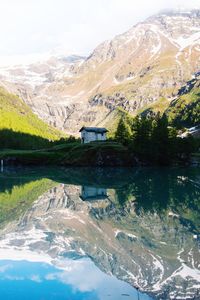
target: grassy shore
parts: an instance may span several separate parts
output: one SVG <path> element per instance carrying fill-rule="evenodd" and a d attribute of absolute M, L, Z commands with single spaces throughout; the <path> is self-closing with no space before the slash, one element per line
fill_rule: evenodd
<path fill-rule="evenodd" d="M 4 160 L 4 166 L 19 165 L 34 166 L 54 166 L 77 167 L 130 167 L 138 165 L 138 159 L 136 159 L 136 154 L 128 148 L 119 143 L 110 141 L 104 142 L 92 142 L 88 144 L 81 144 L 78 140 L 73 142 L 69 142 L 53 146 L 52 147 L 38 150 L 18 150 L 8 149 L 0 150 L 0 160 Z M 190 162 L 193 164 L 200 164 L 200 153 L 198 152 L 192 154 Z M 140 164 L 145 165 L 151 165 L 151 161 L 142 161 L 141 159 Z M 173 164 L 182 164 L 178 159 L 174 160 Z"/>
<path fill-rule="evenodd" d="M 78 142 L 70 142 L 72 143 L 61 144 L 50 148 L 38 150 L 17 150 L 7 149 L 0 151 L 0 159 L 4 161 L 5 165 L 15 164 L 30 165 L 43 165 L 78 166 L 129 166 L 134 165 L 134 160 L 129 150 L 121 144 L 113 142 L 95 142 L 88 144 L 81 144 Z"/>

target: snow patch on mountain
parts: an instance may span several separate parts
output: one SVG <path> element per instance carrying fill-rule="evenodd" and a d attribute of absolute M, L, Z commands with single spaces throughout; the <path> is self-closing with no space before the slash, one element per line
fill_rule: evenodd
<path fill-rule="evenodd" d="M 173 40 L 179 45 L 180 48 L 180 52 L 181 51 L 189 46 L 195 45 L 195 44 L 199 45 L 200 43 L 200 29 L 199 27 L 199 32 L 195 33 L 188 37 L 183 37 L 181 36 L 176 39 L 177 40 Z"/>
<path fill-rule="evenodd" d="M 71 56 L 67 57 L 63 56 L 52 56 L 45 60 L 36 62 L 31 64 L 27 64 L 15 65 L 0 67 L 0 80 L 8 81 L 12 83 L 19 84 L 27 85 L 33 89 L 42 85 L 47 84 L 64 79 L 66 77 L 73 77 L 72 69 L 76 65 L 81 65 L 85 59 L 85 58 L 77 56 Z"/>

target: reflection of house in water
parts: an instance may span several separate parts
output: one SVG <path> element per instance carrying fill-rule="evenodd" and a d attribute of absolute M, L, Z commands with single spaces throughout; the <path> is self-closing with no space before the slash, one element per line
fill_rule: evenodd
<path fill-rule="evenodd" d="M 103 188 L 99 188 L 87 186 L 82 186 L 81 194 L 80 196 L 83 201 L 88 201 L 103 200 L 108 198 L 107 193 L 107 189 Z"/>

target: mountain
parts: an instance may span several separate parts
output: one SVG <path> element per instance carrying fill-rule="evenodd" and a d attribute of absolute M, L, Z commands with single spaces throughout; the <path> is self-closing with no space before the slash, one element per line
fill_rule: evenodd
<path fill-rule="evenodd" d="M 150 115 L 158 113 L 158 111 L 167 115 L 169 122 L 169 124 L 175 126 L 179 128 L 183 127 L 187 127 L 187 128 L 199 125 L 200 123 L 200 72 L 193 75 L 192 79 L 186 82 L 186 84 L 179 89 L 176 97 L 172 100 L 170 102 L 166 99 L 161 99 L 152 104 L 150 104 L 139 112 L 143 116 Z"/>
<path fill-rule="evenodd" d="M 177 95 L 179 89 L 199 71 L 200 59 L 200 10 L 193 10 L 189 12 L 163 12 L 149 18 L 143 22 L 139 23 L 126 32 L 98 46 L 88 58 L 75 57 L 70 61 L 66 59 L 53 57 L 45 62 L 24 67 L 20 66 L 5 70 L 0 70 L 1 80 L 8 88 L 22 97 L 38 116 L 50 124 L 69 133 L 76 134 L 82 125 L 98 125 L 110 127 L 113 121 L 118 118 L 118 107 L 134 115 L 152 104 L 161 103 L 163 108 L 167 108 L 170 103 Z"/>
<path fill-rule="evenodd" d="M 1 86 L 0 91 L 0 127 L 1 143 L 3 142 L 2 138 L 2 134 L 6 133 L 7 134 L 14 132 L 18 134 L 33 136 L 43 139 L 50 140 L 55 140 L 61 137 L 61 133 L 47 124 L 36 116 L 31 110 L 29 106 L 24 103 L 19 97 L 13 94 L 9 93 L 3 88 Z"/>
<path fill-rule="evenodd" d="M 200 74 L 199 72 L 198 76 L 187 82 L 185 86 L 180 89 L 178 93 L 178 97 L 171 102 L 167 110 L 166 109 L 166 113 L 168 116 L 169 120 L 172 125 L 179 126 L 191 127 L 195 125 L 199 125 L 200 123 Z"/>
<path fill-rule="evenodd" d="M 56 55 L 58 56 L 47 56 L 46 60 L 41 60 L 38 62 L 34 62 L 30 64 L 25 64 L 9 66 L 0 67 L 0 76 L 1 80 L 6 80 L 13 83 L 18 84 L 24 84 L 28 89 L 28 86 L 30 90 L 36 88 L 34 87 L 40 86 L 44 84 L 48 84 L 66 76 L 71 76 L 71 69 L 77 64 L 79 64 L 86 58 L 74 55 L 64 57 L 66 56 L 62 56 Z"/>

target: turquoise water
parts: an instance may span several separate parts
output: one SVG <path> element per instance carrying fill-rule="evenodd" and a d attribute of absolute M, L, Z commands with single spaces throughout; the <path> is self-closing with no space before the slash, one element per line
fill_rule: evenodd
<path fill-rule="evenodd" d="M 87 299 L 110 299 L 114 300 L 123 299 L 199 299 L 200 277 L 199 243 L 200 179 L 200 171 L 194 168 L 170 169 L 83 169 L 79 168 L 71 169 L 61 169 L 36 168 L 27 170 L 15 169 L 6 170 L 0 176 L 0 291 L 1 299 L 35 299 Z"/>

